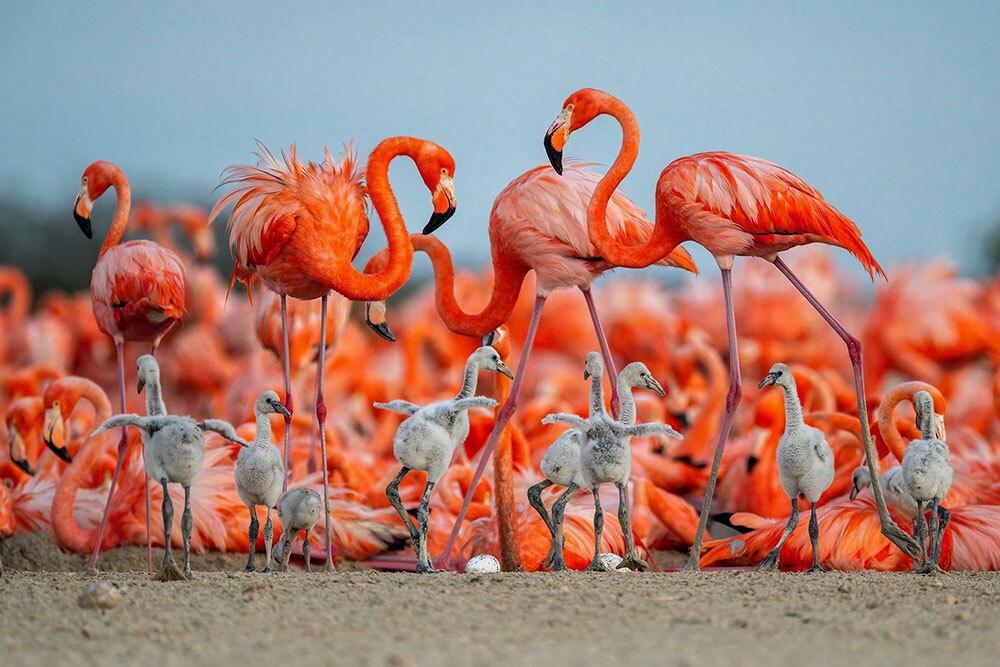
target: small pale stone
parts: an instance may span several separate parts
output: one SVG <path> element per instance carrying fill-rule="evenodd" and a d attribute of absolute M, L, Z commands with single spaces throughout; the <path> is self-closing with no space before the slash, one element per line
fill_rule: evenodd
<path fill-rule="evenodd" d="M 483 554 L 472 557 L 467 563 L 464 571 L 468 574 L 486 574 L 499 573 L 501 570 L 499 561 L 494 556 L 487 554 Z"/>
<path fill-rule="evenodd" d="M 79 595 L 77 603 L 80 607 L 94 609 L 111 609 L 118 605 L 121 600 L 121 594 L 119 590 L 107 581 L 96 581 L 87 584 Z"/>
<path fill-rule="evenodd" d="M 623 558 L 615 554 L 604 552 L 599 555 L 598 560 L 598 564 L 603 571 L 610 572 L 627 572 L 627 570 L 618 570 L 617 568 L 621 563 Z"/>

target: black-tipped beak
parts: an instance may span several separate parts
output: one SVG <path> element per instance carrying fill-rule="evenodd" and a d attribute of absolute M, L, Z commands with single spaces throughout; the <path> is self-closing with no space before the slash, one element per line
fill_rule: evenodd
<path fill-rule="evenodd" d="M 396 338 L 388 325 L 384 322 L 378 324 L 372 323 L 366 316 L 366 322 L 369 328 L 382 338 L 390 342 L 396 342 Z"/>
<path fill-rule="evenodd" d="M 80 215 L 77 211 L 77 206 L 75 203 L 74 208 L 73 215 L 76 222 L 83 233 L 88 239 L 92 239 L 93 236 L 90 218 Z"/>
<path fill-rule="evenodd" d="M 291 412 L 281 403 L 279 402 L 274 405 L 278 413 L 289 419 L 292 417 Z"/>
<path fill-rule="evenodd" d="M 65 446 L 57 447 L 46 441 L 45 443 L 48 449 L 53 452 L 56 456 L 62 460 L 67 463 L 72 463 L 72 458 L 69 453 Z"/>
<path fill-rule="evenodd" d="M 561 176 L 563 172 L 562 157 L 562 151 L 554 148 L 551 139 L 555 131 L 551 131 L 545 135 L 544 144 L 547 156 L 554 170 Z"/>
<path fill-rule="evenodd" d="M 455 204 L 450 204 L 448 208 L 443 212 L 433 212 L 428 223 L 425 226 L 421 232 L 425 235 L 431 234 L 436 230 L 442 226 L 446 222 L 454 215 L 456 208 Z"/>
<path fill-rule="evenodd" d="M 500 361 L 497 365 L 497 372 L 498 372 L 506 376 L 513 381 L 514 377 L 512 372 L 508 366 L 504 362 Z"/>
<path fill-rule="evenodd" d="M 142 379 L 138 379 L 137 382 L 137 394 L 141 394 L 143 390 L 144 389 L 145 383 Z"/>
<path fill-rule="evenodd" d="M 852 486 L 849 497 L 853 501 L 860 492 L 860 489 L 855 485 L 852 484 Z"/>
<path fill-rule="evenodd" d="M 481 346 L 492 346 L 495 340 L 496 340 L 497 332 L 495 329 L 481 337 Z"/>
<path fill-rule="evenodd" d="M 758 385 L 758 389 L 762 389 L 766 386 L 775 384 L 776 379 L 777 375 L 773 373 L 769 373 Z"/>
<path fill-rule="evenodd" d="M 647 387 L 655 392 L 660 396 L 663 397 L 665 396 L 665 392 L 663 388 L 658 381 L 653 378 L 649 378 L 649 387 Z"/>
<path fill-rule="evenodd" d="M 35 476 L 35 472 L 30 465 L 27 460 L 19 459 L 12 459 L 13 463 L 19 468 L 27 474 L 31 476 Z"/>
<path fill-rule="evenodd" d="M 583 375 L 584 380 L 586 380 L 590 379 L 591 374 L 590 374 L 589 370 L 585 369 Z"/>

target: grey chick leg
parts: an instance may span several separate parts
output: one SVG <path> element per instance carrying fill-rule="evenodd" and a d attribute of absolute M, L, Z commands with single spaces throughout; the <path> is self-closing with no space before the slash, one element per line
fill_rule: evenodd
<path fill-rule="evenodd" d="M 625 483 L 616 483 L 619 493 L 619 498 L 618 519 L 625 539 L 626 547 L 626 556 L 616 569 L 628 569 L 636 571 L 643 571 L 649 568 L 649 564 L 645 561 L 636 555 L 630 517 L 626 496 Z"/>
<path fill-rule="evenodd" d="M 164 526 L 165 547 L 164 558 L 160 569 L 156 574 L 154 578 L 159 581 L 178 581 L 186 578 L 182 571 L 178 568 L 172 553 L 172 546 L 171 531 L 173 516 L 173 504 L 168 492 L 167 481 L 164 477 L 160 482 L 163 490 L 162 515 Z"/>
<path fill-rule="evenodd" d="M 417 545 L 417 564 L 416 571 L 429 573 L 436 572 L 430 559 L 427 547 L 427 536 L 429 525 L 429 503 L 435 483 L 428 481 L 426 486 L 417 511 L 417 517 L 419 525 L 419 532 Z"/>
<path fill-rule="evenodd" d="M 249 543 L 249 549 L 248 562 L 243 572 L 252 572 L 256 570 L 254 561 L 255 553 L 255 549 L 259 531 L 259 522 L 256 513 L 255 505 L 248 505 L 250 512 L 250 522 L 248 531 Z"/>
<path fill-rule="evenodd" d="M 184 509 L 182 515 L 182 536 L 184 552 L 184 557 L 183 572 L 189 578 L 191 578 L 190 560 L 190 549 L 193 527 L 193 517 L 190 505 L 190 486 L 184 487 Z"/>
<path fill-rule="evenodd" d="M 818 520 L 816 512 L 816 504 L 814 501 L 811 505 L 811 514 L 808 529 L 813 552 L 813 562 L 811 567 L 807 572 L 822 572 L 826 570 L 819 564 L 818 554 L 818 534 L 819 536 Z"/>
<path fill-rule="evenodd" d="M 917 501 L 917 515 L 914 520 L 914 537 L 918 543 L 920 550 L 919 560 L 914 559 L 914 572 L 919 572 L 926 562 L 927 525 L 924 514 L 925 509 L 922 501 Z"/>
<path fill-rule="evenodd" d="M 553 534 L 553 525 L 546 510 L 541 498 L 542 491 L 554 484 L 550 480 L 545 479 L 527 489 L 527 496 L 529 503 L 536 511 L 540 516 L 551 534 Z"/>
<path fill-rule="evenodd" d="M 279 541 L 278 547 L 275 553 L 275 557 L 279 565 L 280 571 L 287 572 L 288 564 L 290 557 L 290 548 L 292 539 L 291 535 L 293 531 L 286 529 L 283 525 L 283 531 L 281 539 Z"/>
<path fill-rule="evenodd" d="M 778 543 L 754 569 L 759 570 L 774 571 L 778 569 L 780 552 L 781 548 L 798 523 L 799 515 L 797 504 L 797 497 L 791 500 L 791 514 L 780 539 Z"/>
<path fill-rule="evenodd" d="M 565 508 L 569 501 L 579 488 L 576 484 L 572 482 L 566 490 L 555 502 L 552 507 L 552 545 L 543 567 L 557 571 L 562 571 L 566 570 L 563 551 L 564 543 L 563 528 Z"/>
<path fill-rule="evenodd" d="M 415 551 L 418 548 L 419 536 L 417 529 L 408 513 L 403 505 L 398 489 L 399 485 L 410 469 L 404 466 L 393 480 L 386 486 L 386 496 L 390 503 L 396 510 L 409 532 Z"/>
<path fill-rule="evenodd" d="M 939 565 L 941 550 L 941 544 L 944 532 L 950 520 L 950 511 L 939 504 L 937 508 L 937 512 L 940 523 L 939 526 L 936 541 L 933 543 L 931 556 L 934 563 Z"/>
<path fill-rule="evenodd" d="M 930 509 L 930 517 L 929 538 L 930 544 L 928 557 L 925 560 L 920 570 L 923 573 L 933 574 L 943 572 L 934 556 L 935 552 L 939 547 L 941 529 L 938 511 L 939 500 L 935 498 L 929 503 Z"/>
<path fill-rule="evenodd" d="M 309 531 L 305 531 L 304 536 L 302 550 L 303 548 L 303 554 L 305 561 L 306 569 L 307 573 L 311 573 L 311 547 Z M 286 569 L 287 567 L 288 557 L 286 554 L 285 559 Z"/>
<path fill-rule="evenodd" d="M 267 516 L 264 528 L 264 538 L 266 558 L 266 564 L 262 571 L 269 572 L 273 571 L 271 561 L 271 557 L 273 533 L 272 511 L 269 506 L 267 509 Z"/>
<path fill-rule="evenodd" d="M 601 571 L 599 563 L 600 548 L 604 522 L 604 518 L 599 496 L 599 486 L 595 485 L 592 489 L 595 505 L 594 525 L 595 531 L 595 546 L 594 557 L 590 565 L 588 566 L 587 571 Z"/>

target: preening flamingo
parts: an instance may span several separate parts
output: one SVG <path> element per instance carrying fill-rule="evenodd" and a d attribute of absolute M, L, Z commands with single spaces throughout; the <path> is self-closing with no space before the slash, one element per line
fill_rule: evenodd
<path fill-rule="evenodd" d="M 862 240 L 857 226 L 823 199 L 822 195 L 793 173 L 764 159 L 722 152 L 709 152 L 676 159 L 661 172 L 656 189 L 656 224 L 647 242 L 623 243 L 608 222 L 608 206 L 615 190 L 632 168 L 639 150 L 639 127 L 633 112 L 620 100 L 600 90 L 585 88 L 570 95 L 544 136 L 545 149 L 556 172 L 563 172 L 562 151 L 570 135 L 603 113 L 613 116 L 623 128 L 623 144 L 615 161 L 595 189 L 587 213 L 588 234 L 598 254 L 613 265 L 641 268 L 658 261 L 685 241 L 695 241 L 713 254 L 720 268 L 726 306 L 731 378 L 725 413 L 700 514 L 700 526 L 685 569 L 696 570 L 724 448 L 742 392 L 730 272 L 735 256 L 757 256 L 772 262 L 821 315 L 846 343 L 854 371 L 858 411 L 862 423 L 868 423 L 861 345 L 815 297 L 779 257 L 780 252 L 803 244 L 819 242 L 842 247 L 855 256 L 871 276 L 885 274 Z M 876 449 L 868 431 L 861 429 L 883 534 L 911 556 L 920 552 L 917 544 L 889 516 L 878 480 Z"/>
<path fill-rule="evenodd" d="M 102 332 L 112 337 L 117 350 L 121 413 L 126 411 L 123 348 L 125 341 L 151 342 L 153 355 L 162 337 L 183 317 L 185 306 L 185 285 L 183 264 L 175 253 L 151 241 L 137 240 L 119 243 L 127 224 L 131 200 L 130 187 L 121 169 L 108 161 L 96 161 L 85 169 L 74 207 L 74 219 L 88 239 L 92 238 L 91 216 L 92 204 L 112 186 L 117 198 L 115 213 L 92 274 L 91 295 L 94 315 Z M 109 491 L 105 513 L 100 526 L 90 567 L 96 567 L 101 540 L 106 524 L 127 444 L 127 435 L 124 428 L 118 448 L 118 460 Z M 148 568 L 152 570 L 152 547 L 147 538 Z M 149 524 L 149 496 L 147 483 L 146 502 L 148 528 Z"/>
<path fill-rule="evenodd" d="M 583 292 L 608 370 L 612 377 L 618 377 L 590 292 L 594 279 L 617 266 L 601 255 L 587 237 L 584 212 L 600 177 L 571 162 L 561 179 L 545 166 L 533 168 L 512 181 L 497 197 L 490 214 L 489 229 L 494 279 L 490 301 L 478 314 L 465 313 L 454 297 L 454 270 L 449 251 L 436 239 L 413 234 L 413 247 L 428 254 L 434 267 L 436 301 L 439 314 L 452 332 L 483 338 L 509 319 L 526 274 L 533 270 L 536 275 L 536 300 L 515 378 L 509 396 L 498 411 L 494 428 L 482 451 L 481 459 L 469 493 L 474 490 L 501 433 L 515 411 L 543 306 L 553 290 L 576 288 Z M 652 227 L 644 212 L 622 193 L 615 191 L 609 203 L 608 216 L 615 238 L 622 243 L 641 242 L 649 237 Z M 656 263 L 696 272 L 696 266 L 682 247 L 658 257 Z M 472 497 L 467 495 L 450 538 L 438 562 L 438 567 L 447 562 Z M 376 270 L 383 264 L 384 257 L 374 256 L 366 270 Z M 612 386 L 612 407 L 616 415 L 618 404 L 617 387 Z M 369 307 L 369 322 L 378 330 L 385 331 L 384 321 L 372 321 Z"/>
<path fill-rule="evenodd" d="M 321 297 L 320 340 L 325 342 L 329 292 L 335 291 L 351 300 L 380 301 L 394 293 L 409 277 L 414 251 L 388 180 L 388 164 L 398 156 L 411 157 L 432 195 L 434 211 L 424 231 L 429 233 L 445 222 L 455 211 L 454 178 L 455 163 L 449 153 L 435 143 L 410 137 L 393 137 L 383 141 L 370 153 L 363 185 L 359 167 L 348 147 L 339 165 L 326 150 L 323 164 L 299 162 L 294 144 L 280 162 L 259 141 L 258 166 L 229 166 L 220 185 L 236 185 L 216 203 L 208 219 L 214 220 L 228 205 L 235 202 L 227 227 L 237 261 L 234 275 L 245 279 L 255 272 L 269 289 L 280 295 L 282 308 L 286 422 L 284 450 L 286 470 L 289 463 L 289 436 L 293 403 L 291 395 L 286 297 L 309 300 Z M 358 273 L 351 264 L 368 234 L 369 222 L 365 209 L 366 193 L 379 216 L 388 240 L 386 267 L 372 275 Z M 324 491 L 323 498 L 329 498 L 325 426 L 327 410 L 323 398 L 325 345 L 318 345 L 316 414 L 319 424 Z M 329 503 L 325 503 L 326 571 L 333 571 Z"/>

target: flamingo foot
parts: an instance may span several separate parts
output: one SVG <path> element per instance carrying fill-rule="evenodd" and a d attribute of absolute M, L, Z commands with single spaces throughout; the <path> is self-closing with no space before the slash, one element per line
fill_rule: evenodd
<path fill-rule="evenodd" d="M 754 569 L 756 571 L 767 571 L 771 572 L 778 571 L 779 555 L 776 551 L 770 551 L 767 555 Z"/>
<path fill-rule="evenodd" d="M 616 569 L 628 569 L 634 571 L 644 571 L 649 569 L 649 563 L 633 554 L 626 556 L 617 567 Z"/>
<path fill-rule="evenodd" d="M 806 571 L 807 574 L 812 573 L 819 573 L 826 572 L 825 568 L 817 564 L 816 563 Z"/>
<path fill-rule="evenodd" d="M 192 578 L 183 572 L 174 561 L 167 561 L 154 576 L 154 580 L 163 582 L 180 581 L 186 581 Z"/>
<path fill-rule="evenodd" d="M 927 562 L 915 571 L 918 573 L 923 574 L 936 575 L 941 574 L 945 574 L 945 572 L 939 565 L 935 563 Z"/>
<path fill-rule="evenodd" d="M 882 526 L 881 533 L 902 551 L 912 558 L 916 559 L 921 556 L 921 549 L 917 542 L 907 533 L 893 523 Z"/>
<path fill-rule="evenodd" d="M 433 568 L 433 566 L 423 563 L 417 563 L 415 571 L 419 573 L 438 573 L 444 570 L 438 570 Z"/>

